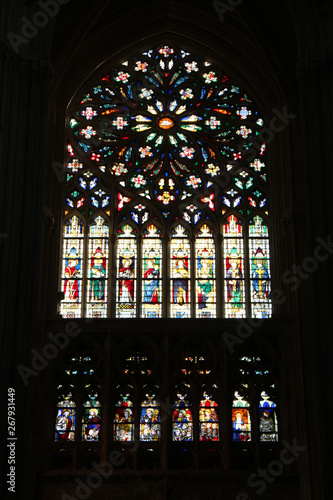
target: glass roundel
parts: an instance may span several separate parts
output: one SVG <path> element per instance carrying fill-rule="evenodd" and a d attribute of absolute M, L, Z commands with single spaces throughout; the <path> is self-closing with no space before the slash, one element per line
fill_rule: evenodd
<path fill-rule="evenodd" d="M 226 186 L 225 173 L 244 162 L 244 168 L 249 169 L 249 154 L 260 157 L 254 143 L 264 123 L 249 97 L 214 63 L 170 45 L 162 45 L 154 49 L 143 52 L 120 63 L 93 85 L 75 109 L 69 122 L 72 139 L 68 147 L 80 152 L 80 157 L 94 166 L 98 166 L 105 176 L 113 178 L 124 188 L 153 201 L 163 209 L 172 208 L 180 200 L 203 191 L 210 197 L 210 186 L 220 178 Z M 226 208 L 235 206 L 235 200 L 241 201 L 242 196 L 235 197 L 237 185 L 233 186 L 231 195 L 220 201 Z M 109 205 L 109 199 L 99 194 L 90 201 L 96 209 Z M 83 167 L 79 160 L 73 159 L 69 167 L 73 166 L 73 174 Z M 76 209 L 77 200 L 74 195 L 69 200 Z"/>

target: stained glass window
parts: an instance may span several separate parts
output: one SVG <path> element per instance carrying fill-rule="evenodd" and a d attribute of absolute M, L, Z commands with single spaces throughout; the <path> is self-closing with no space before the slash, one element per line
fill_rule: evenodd
<path fill-rule="evenodd" d="M 57 407 L 57 413 L 55 427 L 55 441 L 59 441 L 63 442 L 68 441 L 74 441 L 75 436 L 76 418 L 76 404 L 72 399 L 72 395 L 69 391 L 64 398 L 58 402 Z"/>
<path fill-rule="evenodd" d="M 119 230 L 117 250 L 117 317 L 126 318 L 131 318 L 136 317 L 136 303 L 137 251 L 136 236 L 133 229 L 130 225 L 126 224 Z"/>
<path fill-rule="evenodd" d="M 154 397 L 156 395 L 147 394 L 145 400 L 141 404 L 140 431 L 140 441 L 160 441 L 161 437 L 160 410 L 160 406 Z"/>
<path fill-rule="evenodd" d="M 268 228 L 261 217 L 256 216 L 250 221 L 249 241 L 251 288 L 251 313 L 253 317 L 271 317 L 272 305 L 270 298 L 271 283 L 270 276 L 270 255 L 268 233 Z"/>
<path fill-rule="evenodd" d="M 55 431 L 55 441 L 101 441 L 102 410 L 100 399 L 102 388 L 100 381 L 96 373 L 97 357 L 89 351 L 80 343 L 73 348 L 72 352 L 65 354 L 64 358 L 61 364 L 63 365 L 62 375 L 57 386 L 57 401 Z"/>
<path fill-rule="evenodd" d="M 245 297 L 244 274 L 244 249 L 242 224 L 234 215 L 230 215 L 227 219 L 223 226 L 224 246 L 224 277 L 225 275 L 224 286 L 225 316 L 229 318 L 236 318 L 245 317 Z"/>
<path fill-rule="evenodd" d="M 88 267 L 87 306 L 87 317 L 94 317 L 99 318 L 107 316 L 107 301 L 108 267 L 108 261 L 109 243 L 108 239 L 109 233 L 109 229 L 104 220 L 101 216 L 97 216 L 94 220 L 89 229 Z"/>
<path fill-rule="evenodd" d="M 259 423 L 260 437 L 260 441 L 278 441 L 278 423 L 276 411 L 276 405 L 269 397 L 264 390 L 261 394 L 259 405 L 259 417 L 260 421 Z"/>
<path fill-rule="evenodd" d="M 273 365 L 272 360 L 267 357 L 257 345 L 248 346 L 247 354 L 239 358 L 237 364 L 237 372 L 242 381 L 240 392 L 235 394 L 239 402 L 235 399 L 233 407 L 233 419 L 234 417 L 234 409 L 240 405 L 246 402 L 246 409 L 250 406 L 253 413 L 252 425 L 256 427 L 256 431 L 260 441 L 278 441 L 278 425 L 276 385 L 272 373 L 272 369 Z"/>
<path fill-rule="evenodd" d="M 113 437 L 115 441 L 134 441 L 134 431 L 133 408 L 133 403 L 130 394 L 126 393 L 125 395 L 121 394 L 116 406 L 114 420 L 113 433 Z"/>
<path fill-rule="evenodd" d="M 219 441 L 219 422 L 217 410 L 217 403 L 213 400 L 211 395 L 206 391 L 203 392 L 203 397 L 200 402 L 199 417 L 199 437 L 200 441 Z"/>
<path fill-rule="evenodd" d="M 81 310 L 82 302 L 82 271 L 84 236 L 83 222 L 74 214 L 70 219 L 65 222 L 63 233 L 63 252 L 62 275 L 62 290 L 64 293 L 64 298 L 61 303 L 61 312 L 64 317 L 71 318 L 80 317 L 82 314 Z"/>
<path fill-rule="evenodd" d="M 88 399 L 84 402 L 83 406 L 82 427 L 82 439 L 85 441 L 99 441 L 101 438 L 101 426 L 102 422 L 101 415 L 101 405 L 99 401 L 98 394 L 96 391 L 93 390 L 88 392 Z"/>
<path fill-rule="evenodd" d="M 161 318 L 167 315 L 173 318 L 240 318 L 248 316 L 266 318 L 272 316 L 270 255 L 268 229 L 270 208 L 267 187 L 267 148 L 261 136 L 265 126 L 262 114 L 247 92 L 213 60 L 172 44 L 163 44 L 105 64 L 85 84 L 69 105 L 66 126 L 66 145 L 61 285 L 64 296 L 59 309 L 63 317 Z M 120 228 L 115 242 L 109 228 Z M 222 246 L 215 246 L 222 236 Z"/>
<path fill-rule="evenodd" d="M 233 441 L 238 442 L 245 442 L 251 440 L 251 428 L 250 409 L 250 405 L 244 396 L 242 396 L 236 391 L 234 395 L 234 399 L 232 407 L 232 419 Z"/>
<path fill-rule="evenodd" d="M 216 317 L 216 297 L 215 252 L 215 245 L 212 231 L 208 225 L 204 224 L 197 232 L 196 242 L 195 246 L 196 254 L 196 316 L 200 318 L 212 318 Z"/>
<path fill-rule="evenodd" d="M 143 280 L 142 293 L 142 316 L 149 318 L 158 318 L 162 316 L 162 250 L 161 233 L 154 224 L 150 224 L 145 231 L 142 247 L 142 276 Z"/>
<path fill-rule="evenodd" d="M 187 388 L 189 391 L 190 387 L 189 384 L 183 384 L 183 387 L 178 391 L 177 396 L 177 400 L 175 401 L 173 415 L 173 441 L 193 441 L 193 422 L 191 405 L 188 399 Z"/>
<path fill-rule="evenodd" d="M 170 299 L 171 303 L 171 317 L 178 318 L 187 318 L 191 317 L 191 282 L 190 277 L 191 269 L 190 265 L 191 259 L 190 245 L 188 236 L 184 227 L 180 224 L 172 231 L 171 248 L 171 260 L 170 264 L 171 272 L 171 284 L 170 289 L 171 295 Z"/>

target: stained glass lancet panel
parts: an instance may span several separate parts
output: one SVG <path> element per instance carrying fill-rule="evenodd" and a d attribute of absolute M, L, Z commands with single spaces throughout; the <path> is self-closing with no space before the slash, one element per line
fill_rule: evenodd
<path fill-rule="evenodd" d="M 276 409 L 276 404 L 270 400 L 269 396 L 264 390 L 261 394 L 259 405 L 259 421 L 260 441 L 278 441 L 278 423 Z"/>
<path fill-rule="evenodd" d="M 171 282 L 170 291 L 171 295 L 170 300 L 171 300 L 170 315 L 173 318 L 187 318 L 191 317 L 191 287 L 190 274 L 191 270 L 190 265 L 190 245 L 188 236 L 184 227 L 179 224 L 172 232 L 170 256 Z"/>
<path fill-rule="evenodd" d="M 215 267 L 215 245 L 212 231 L 208 225 L 204 224 L 200 228 L 197 233 L 195 245 L 196 261 L 196 267 L 195 271 L 196 281 L 196 317 L 203 318 L 212 318 L 216 317 L 216 290 Z"/>
<path fill-rule="evenodd" d="M 161 437 L 160 410 L 160 404 L 155 400 L 153 395 L 147 395 L 147 399 L 143 400 L 141 404 L 140 431 L 140 441 L 160 441 Z"/>
<path fill-rule="evenodd" d="M 199 417 L 199 441 L 219 441 L 219 422 L 217 410 L 218 405 L 208 393 L 204 390 L 203 397 L 200 402 Z"/>
<path fill-rule="evenodd" d="M 76 416 L 76 405 L 72 398 L 71 392 L 69 392 L 57 403 L 57 413 L 55 425 L 55 441 L 59 441 L 63 442 L 70 441 L 74 441 L 75 436 Z"/>
<path fill-rule="evenodd" d="M 133 441 L 134 439 L 133 407 L 133 403 L 130 394 L 121 395 L 116 405 L 114 420 L 113 431 L 113 439 L 116 441 Z"/>
<path fill-rule="evenodd" d="M 162 314 L 162 250 L 161 233 L 154 224 L 150 224 L 144 233 L 142 248 L 142 317 L 149 318 L 160 318 Z"/>
<path fill-rule="evenodd" d="M 132 318 L 136 317 L 136 294 L 137 260 L 137 245 L 136 236 L 133 229 L 130 225 L 126 224 L 119 230 L 117 245 L 117 293 L 116 316 L 122 318 Z"/>
<path fill-rule="evenodd" d="M 99 441 L 101 438 L 101 426 L 102 422 L 101 415 L 101 404 L 99 400 L 98 392 L 93 390 L 89 391 L 87 400 L 83 403 L 82 429 L 82 440 L 87 441 Z"/>
<path fill-rule="evenodd" d="M 224 289 L 225 311 L 225 317 L 230 318 L 240 318 L 246 316 L 245 303 L 244 270 L 244 253 L 243 230 L 241 222 L 234 215 L 230 215 L 223 227 L 224 273 Z"/>
<path fill-rule="evenodd" d="M 251 221 L 249 227 L 249 251 L 251 286 L 251 317 L 268 318 L 272 316 L 272 302 L 270 298 L 271 287 L 270 270 L 270 254 L 268 234 L 268 229 L 262 218 L 257 215 Z"/>
<path fill-rule="evenodd" d="M 64 298 L 61 302 L 61 307 L 60 311 L 63 317 L 72 318 L 81 317 L 82 299 L 82 269 L 83 261 L 84 231 L 83 222 L 77 215 L 73 215 L 69 220 L 65 222 L 63 232 L 63 247 L 62 270 L 62 290 L 64 293 Z"/>
<path fill-rule="evenodd" d="M 232 407 L 232 419 L 233 441 L 238 442 L 245 442 L 251 440 L 251 428 L 250 409 L 250 405 L 247 400 L 236 391 L 234 395 L 234 399 Z"/>
<path fill-rule="evenodd" d="M 108 261 L 109 245 L 108 241 L 109 233 L 109 229 L 103 217 L 97 216 L 94 220 L 89 229 L 88 259 L 87 302 L 87 307 L 86 316 L 98 318 L 107 317 Z"/>
<path fill-rule="evenodd" d="M 186 390 L 184 390 L 187 386 L 189 390 L 191 388 L 188 384 L 183 384 L 183 389 L 178 391 L 177 396 L 177 400 L 175 401 L 173 415 L 173 441 L 193 441 L 193 422 L 191 405 L 188 399 L 188 396 Z"/>

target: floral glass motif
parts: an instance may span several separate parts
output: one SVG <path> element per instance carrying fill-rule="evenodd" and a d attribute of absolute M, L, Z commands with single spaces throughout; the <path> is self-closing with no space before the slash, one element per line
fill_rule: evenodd
<path fill-rule="evenodd" d="M 129 393 L 124 396 L 122 395 L 116 406 L 115 416 L 114 418 L 113 437 L 115 441 L 133 441 L 134 439 L 133 407 L 133 403 L 129 397 Z"/>
<path fill-rule="evenodd" d="M 215 267 L 215 245 L 212 231 L 208 225 L 203 224 L 197 233 L 195 245 L 196 259 L 196 267 L 195 271 L 196 279 L 196 316 L 200 318 L 212 318 L 216 317 L 216 290 Z"/>
<path fill-rule="evenodd" d="M 193 422 L 191 406 L 187 399 L 187 395 L 185 391 L 180 391 L 177 395 L 177 399 L 174 406 L 173 417 L 173 441 L 193 441 Z"/>
<path fill-rule="evenodd" d="M 223 226 L 224 264 L 224 274 L 225 278 L 224 283 L 225 316 L 229 318 L 236 318 L 245 317 L 245 298 L 244 275 L 244 258 L 243 235 L 242 223 L 233 215 L 230 215 Z"/>
<path fill-rule="evenodd" d="M 158 403 L 154 398 L 154 395 L 146 395 L 147 399 L 143 400 L 141 404 L 140 431 L 140 441 L 160 441 L 161 437 L 160 411 L 160 407 Z"/>
<path fill-rule="evenodd" d="M 89 228 L 88 253 L 88 271 L 87 276 L 88 280 L 87 293 L 87 317 L 94 317 L 99 318 L 107 316 L 107 299 L 108 257 L 109 245 L 108 241 L 109 233 L 109 229 L 103 217 L 97 216 L 93 221 Z"/>
<path fill-rule="evenodd" d="M 276 404 L 269 399 L 269 397 L 264 390 L 261 394 L 261 398 L 259 404 L 259 421 L 260 441 L 278 441 L 278 423 L 276 411 Z"/>
<path fill-rule="evenodd" d="M 137 257 L 137 248 L 136 237 L 133 228 L 127 224 L 119 230 L 117 245 L 117 295 L 116 316 L 122 318 L 132 318 L 136 316 L 136 279 Z"/>
<path fill-rule="evenodd" d="M 236 442 L 242 442 L 251 441 L 251 427 L 250 410 L 250 406 L 246 399 L 242 396 L 236 391 L 234 395 L 235 398 L 233 402 L 232 409 L 232 419 L 233 441 Z"/>
<path fill-rule="evenodd" d="M 172 234 L 170 255 L 171 283 L 170 289 L 171 311 L 171 317 L 176 318 L 187 318 L 191 317 L 191 305 L 190 300 L 191 296 L 190 277 L 190 246 L 189 239 L 184 227 L 178 224 Z"/>
<path fill-rule="evenodd" d="M 55 441 L 63 442 L 68 441 L 74 441 L 75 435 L 76 413 L 76 406 L 75 402 L 71 400 L 72 395 L 69 393 L 64 400 L 59 401 L 57 405 L 57 413 L 55 427 Z"/>
<path fill-rule="evenodd" d="M 270 296 L 271 289 L 270 268 L 270 254 L 268 234 L 268 229 L 261 217 L 256 216 L 250 221 L 249 230 L 249 255 L 250 265 L 251 287 L 251 313 L 252 317 L 265 318 L 271 317 L 272 309 L 272 302 Z"/>
<path fill-rule="evenodd" d="M 219 441 L 219 424 L 217 410 L 217 404 L 208 393 L 204 390 L 203 397 L 200 402 L 199 417 L 199 441 Z"/>
<path fill-rule="evenodd" d="M 161 317 L 162 311 L 162 288 L 161 284 L 162 274 L 162 245 L 160 232 L 155 225 L 150 224 L 147 228 L 144 234 L 142 249 L 142 316 L 149 318 L 157 318 Z"/>
<path fill-rule="evenodd" d="M 64 293 L 64 298 L 61 302 L 61 313 L 64 317 L 71 318 L 81 317 L 82 291 L 82 269 L 84 234 L 83 222 L 75 214 L 64 224 L 63 237 L 63 250 L 62 273 L 62 290 Z"/>
<path fill-rule="evenodd" d="M 124 187 L 140 195 L 148 188 L 154 201 L 160 205 L 171 205 L 180 200 L 183 190 L 179 190 L 179 180 L 189 196 L 194 196 L 198 181 L 209 181 L 214 176 L 224 175 L 227 163 L 242 159 L 247 165 L 254 150 L 253 145 L 264 123 L 249 97 L 215 64 L 174 46 L 164 45 L 129 58 L 124 69 L 124 63 L 117 64 L 92 85 L 85 97 L 78 102 L 71 112 L 69 122 L 69 135 L 72 155 L 76 154 L 79 141 L 84 143 L 85 158 L 91 163 L 105 166 L 104 178 L 113 177 L 117 182 L 122 181 Z M 162 191 L 158 185 L 161 173 L 173 181 L 173 190 L 167 184 Z M 253 164 L 259 160 L 261 150 L 252 160 Z M 209 199 L 213 189 L 205 197 Z M 89 103 L 85 100 L 89 94 Z"/>
<path fill-rule="evenodd" d="M 101 438 L 101 425 L 102 421 L 101 416 L 101 403 L 95 398 L 99 395 L 94 393 L 90 395 L 89 399 L 83 404 L 82 430 L 82 440 L 87 441 L 99 441 Z"/>

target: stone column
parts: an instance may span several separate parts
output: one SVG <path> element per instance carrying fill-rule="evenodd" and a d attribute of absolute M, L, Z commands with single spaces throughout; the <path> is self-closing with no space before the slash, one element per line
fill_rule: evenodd
<path fill-rule="evenodd" d="M 303 57 L 298 64 L 298 76 L 300 95 L 300 110 L 302 121 L 303 156 L 302 160 L 306 183 L 306 218 L 308 253 L 301 264 L 303 275 L 309 286 L 312 317 L 312 322 L 306 326 L 304 332 L 303 355 L 305 371 L 305 386 L 308 412 L 307 421 L 309 437 L 309 456 L 311 460 L 313 498 L 328 498 L 330 493 L 330 475 L 331 451 L 327 443 L 328 429 L 330 425 L 330 419 L 326 409 L 326 405 L 332 391 L 333 376 L 331 366 L 333 347 L 332 324 L 333 236 L 333 117 L 332 113 L 333 93 L 333 53 L 332 47 L 328 50 L 308 50 L 308 56 Z M 309 361 L 314 362 L 314 374 L 305 369 Z M 331 16 L 331 34 L 333 27 L 333 20 Z M 327 46 L 329 46 L 329 37 L 327 36 Z M 317 425 L 318 431 L 313 430 Z"/>
<path fill-rule="evenodd" d="M 16 416 L 16 460 L 15 465 L 17 498 L 32 497 L 26 489 L 26 479 L 29 461 L 37 458 L 28 454 L 30 424 L 32 419 L 38 419 L 38 408 L 32 408 L 31 400 L 34 375 L 27 374 L 24 380 L 17 368 L 21 365 L 31 368 L 31 350 L 36 345 L 38 324 L 37 320 L 39 281 L 40 255 L 43 221 L 43 201 L 48 87 L 51 74 L 49 63 L 37 60 L 27 60 L 4 44 L 0 44 L 0 91 L 1 127 L 0 142 L 1 164 L 0 197 L 1 201 L 0 220 L 0 234 L 1 298 L 0 302 L 1 360 L 1 384 L 4 389 L 2 396 L 3 407 L 2 416 L 6 418 L 6 395 L 8 387 L 15 388 Z M 8 447 L 2 450 L 1 471 L 8 473 Z M 6 481 L 2 481 L 3 497 L 8 494 Z M 5 421 L 0 428 L 6 433 L 8 425 Z"/>

